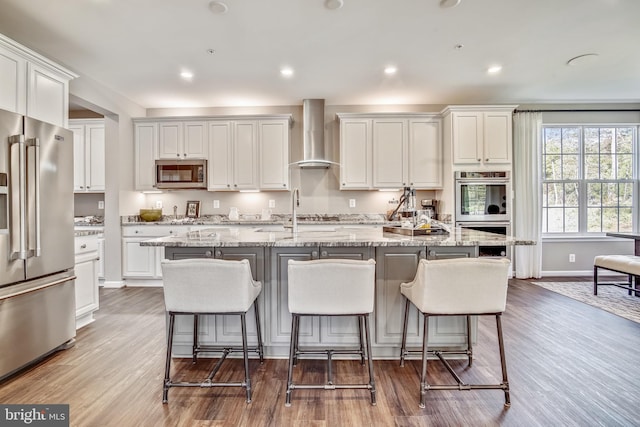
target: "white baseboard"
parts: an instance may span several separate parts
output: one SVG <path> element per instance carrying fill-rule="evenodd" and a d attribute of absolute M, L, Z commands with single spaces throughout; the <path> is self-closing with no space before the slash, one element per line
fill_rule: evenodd
<path fill-rule="evenodd" d="M 126 287 L 162 287 L 163 285 L 162 279 L 128 279 L 124 282 Z"/>
<path fill-rule="evenodd" d="M 592 269 L 588 270 L 582 270 L 568 271 L 564 270 L 558 271 L 542 271 L 541 273 L 542 277 L 555 277 L 578 276 L 593 276 L 593 270 Z"/>
<path fill-rule="evenodd" d="M 101 283 L 102 286 L 106 288 L 121 288 L 125 287 L 125 282 L 123 281 L 105 281 Z"/>

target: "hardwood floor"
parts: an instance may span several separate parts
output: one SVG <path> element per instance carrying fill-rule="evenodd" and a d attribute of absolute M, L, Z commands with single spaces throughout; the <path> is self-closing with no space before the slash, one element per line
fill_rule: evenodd
<path fill-rule="evenodd" d="M 401 369 L 396 361 L 374 361 L 377 389 L 377 406 L 371 406 L 368 392 L 364 390 L 335 391 L 296 390 L 290 408 L 284 406 L 287 361 L 269 359 L 262 365 L 252 359 L 253 402 L 247 405 L 241 388 L 174 388 L 169 391 L 169 404 L 162 405 L 161 396 L 165 346 L 162 289 L 153 288 L 101 289 L 101 306 L 95 322 L 79 331 L 75 347 L 53 355 L 31 369 L 0 384 L 0 402 L 28 404 L 69 403 L 72 426 L 463 426 L 592 426 L 631 426 L 640 424 L 640 406 L 637 402 L 640 380 L 640 325 L 520 280 L 512 280 L 503 321 L 512 406 L 505 410 L 502 391 L 430 391 L 425 410 L 418 407 L 419 362 L 411 360 Z M 474 350 L 474 366 L 467 370 L 464 362 L 455 362 L 469 381 L 490 381 L 500 375 L 494 319 L 486 316 L 479 322 L 479 341 Z M 179 375 L 196 378 L 211 367 L 213 360 L 201 359 L 194 368 L 189 361 L 179 361 L 174 365 Z M 366 371 L 356 361 L 338 361 L 336 365 L 337 375 L 354 376 L 354 381 L 364 378 Z M 452 381 L 438 362 L 429 364 L 430 381 Z M 242 366 L 239 360 L 230 360 L 220 375 L 242 378 Z M 306 376 L 321 375 L 323 367 L 321 361 L 301 361 Z"/>

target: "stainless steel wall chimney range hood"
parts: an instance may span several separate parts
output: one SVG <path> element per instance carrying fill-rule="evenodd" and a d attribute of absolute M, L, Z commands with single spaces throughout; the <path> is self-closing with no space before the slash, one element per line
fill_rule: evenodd
<path fill-rule="evenodd" d="M 291 164 L 304 168 L 328 168 L 332 165 L 337 163 L 328 160 L 325 154 L 324 129 L 324 99 L 305 99 L 303 102 L 303 159 Z"/>

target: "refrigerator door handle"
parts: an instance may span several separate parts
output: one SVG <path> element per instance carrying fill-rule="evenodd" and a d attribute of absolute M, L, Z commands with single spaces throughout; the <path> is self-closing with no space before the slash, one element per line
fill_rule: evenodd
<path fill-rule="evenodd" d="M 40 143 L 39 138 L 29 138 L 26 142 L 27 147 L 34 147 L 34 189 L 35 203 L 34 207 L 35 215 L 35 248 L 33 249 L 29 248 L 29 255 L 37 257 L 41 256 L 41 221 L 40 198 Z"/>
<path fill-rule="evenodd" d="M 12 218 L 18 225 L 18 232 L 17 239 L 19 244 L 17 252 L 11 252 L 10 257 L 11 260 L 22 259 L 28 259 L 27 246 L 26 201 L 26 145 L 24 135 L 14 135 L 9 137 L 10 150 L 16 145 L 18 146 L 18 165 L 14 164 L 10 157 L 11 188 L 14 193 L 17 188 L 18 198 L 17 208 L 18 214 L 18 219 Z M 13 241 L 10 246 L 13 248 Z M 10 236 L 13 240 L 13 235 Z"/>

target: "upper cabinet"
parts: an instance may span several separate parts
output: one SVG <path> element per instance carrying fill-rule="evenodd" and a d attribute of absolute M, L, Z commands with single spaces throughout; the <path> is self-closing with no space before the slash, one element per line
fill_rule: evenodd
<path fill-rule="evenodd" d="M 229 120 L 213 120 L 208 123 L 209 138 L 208 189 L 214 191 L 267 190 L 289 190 L 289 167 L 290 116 L 285 118 L 277 118 L 255 117 L 255 119 Z"/>
<path fill-rule="evenodd" d="M 437 115 L 429 114 L 378 114 L 374 115 L 350 114 L 339 114 L 340 122 L 340 139 L 341 189 L 381 189 L 411 186 L 418 189 L 436 189 L 442 187 L 442 148 L 441 121 Z"/>
<path fill-rule="evenodd" d="M 207 158 L 208 149 L 207 136 L 207 123 L 204 121 L 162 121 L 159 126 L 159 147 L 158 154 L 160 159 L 192 159 L 196 158 L 200 159 Z"/>
<path fill-rule="evenodd" d="M 8 38 L 0 34 L 0 109 L 27 115 L 36 119 L 64 127 L 68 127 L 68 106 L 69 80 L 78 76 L 71 72 Z"/>
<path fill-rule="evenodd" d="M 135 190 L 142 191 L 150 191 L 155 190 L 155 161 L 157 158 L 158 132 L 158 122 L 138 122 L 134 123 L 135 170 L 134 182 Z"/>
<path fill-rule="evenodd" d="M 69 129 L 73 131 L 74 135 L 74 192 L 105 192 L 105 145 L 104 120 L 69 120 Z"/>
<path fill-rule="evenodd" d="M 512 161 L 512 114 L 516 106 L 451 106 L 444 110 L 445 122 L 449 128 L 447 133 L 451 138 L 452 157 L 454 165 L 475 166 L 479 169 L 492 169 L 497 165 L 501 167 L 509 166 Z"/>

